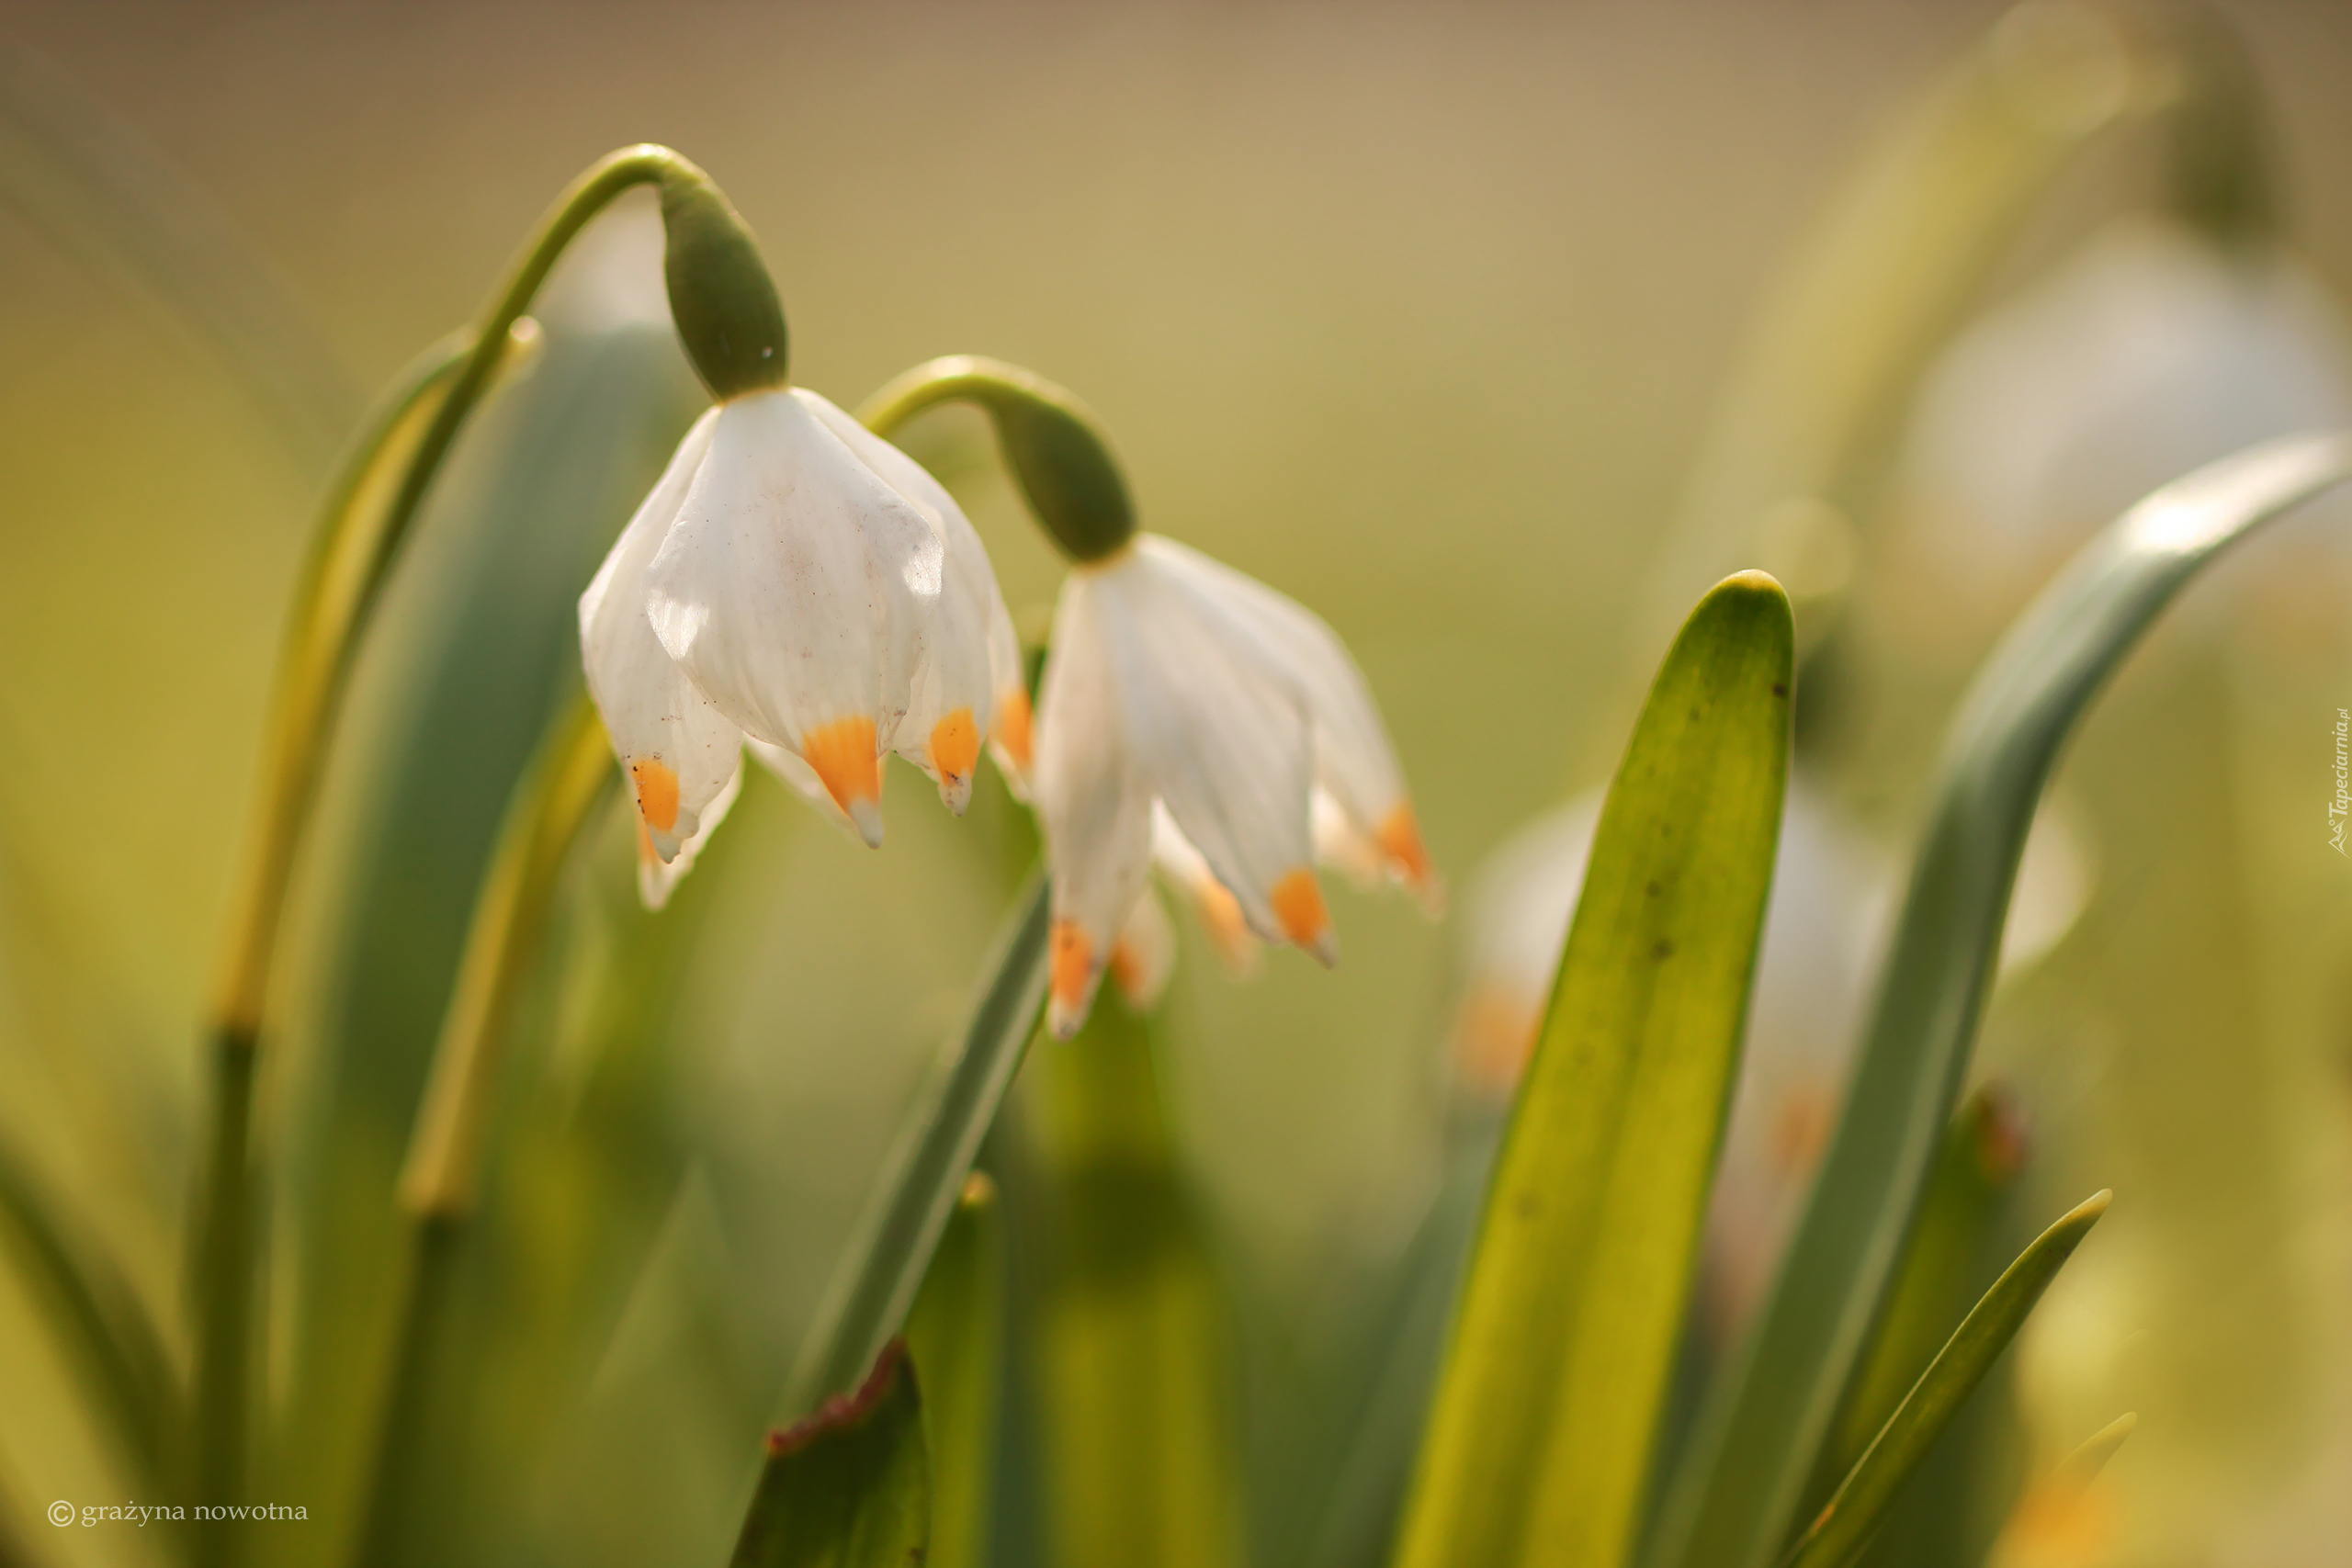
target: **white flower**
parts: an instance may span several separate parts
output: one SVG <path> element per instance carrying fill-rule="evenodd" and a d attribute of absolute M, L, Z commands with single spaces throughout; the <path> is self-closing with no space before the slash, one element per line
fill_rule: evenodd
<path fill-rule="evenodd" d="M 2138 217 L 2110 226 L 2050 275 L 1979 320 L 1956 339 L 1922 386 L 1897 485 L 1905 548 L 1916 556 L 1922 609 L 1962 597 L 1977 601 L 1979 615 L 2001 621 L 2076 547 L 2144 494 L 2199 466 L 2269 436 L 2352 423 L 2352 337 L 2320 286 L 2281 248 L 2259 242 L 2229 250 L 2173 221 Z"/>
<path fill-rule="evenodd" d="M 1054 914 L 1050 1024 L 1065 1038 L 1082 1021 L 1105 964 L 1144 891 L 1155 844 L 1198 899 L 1208 886 L 1232 900 L 1248 930 L 1269 941 L 1290 941 L 1330 964 L 1338 947 L 1315 870 L 1314 798 L 1328 795 L 1333 836 L 1434 901 L 1439 889 L 1393 751 L 1362 675 L 1331 629 L 1302 606 L 1256 581 L 1168 539 L 1140 533 L 1125 548 L 1074 570 L 1060 597 L 1037 716 L 1038 749 L 1033 786 L 1051 863 Z"/>
<path fill-rule="evenodd" d="M 979 750 L 989 740 L 1016 780 L 1025 761 L 1028 711 L 1013 631 L 984 549 L 960 509 L 923 469 L 818 395 L 796 388 L 744 394 L 709 412 L 694 426 L 581 600 L 580 617 L 586 679 L 632 787 L 650 858 L 670 869 L 701 841 L 733 790 L 747 738 L 763 761 L 872 845 L 882 841 L 881 760 L 894 750 L 928 773 L 953 811 L 966 807 Z M 649 903 L 676 879 L 647 873 Z"/>

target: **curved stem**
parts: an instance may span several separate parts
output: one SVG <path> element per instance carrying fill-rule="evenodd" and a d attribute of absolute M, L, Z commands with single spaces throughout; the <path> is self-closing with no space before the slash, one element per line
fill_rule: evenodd
<path fill-rule="evenodd" d="M 410 459 L 428 415 L 441 403 L 469 348 L 466 341 L 452 338 L 425 352 L 408 368 L 345 462 L 322 509 L 283 645 L 271 728 L 265 753 L 261 806 L 232 927 L 230 956 L 211 1026 L 216 1105 L 192 1247 L 198 1341 L 186 1481 L 193 1503 L 233 1496 L 242 1476 L 252 1292 L 250 1274 L 253 1194 L 249 1156 L 252 1087 L 262 1007 L 299 840 L 310 811 L 352 646 L 380 586 L 387 514 L 381 502 L 395 468 Z M 226 1561 L 228 1531 L 198 1529 L 196 1539 L 198 1563 Z"/>
<path fill-rule="evenodd" d="M 539 952 L 569 852 L 616 777 L 608 740 L 591 703 L 580 696 L 552 725 L 531 768 L 518 785 L 475 908 L 401 1180 L 401 1199 L 411 1223 L 411 1263 L 397 1324 L 379 1440 L 355 1561 L 372 1565 L 399 1559 L 422 1429 L 429 1408 L 433 1364 L 458 1247 L 476 1201 L 489 1122 L 505 1056 L 515 998 Z"/>
<path fill-rule="evenodd" d="M 463 424 L 514 348 L 525 313 L 566 245 L 595 214 L 628 188 L 669 178 L 704 180 L 696 166 L 669 149 L 639 145 L 611 154 L 586 172 L 559 199 L 475 330 L 422 360 L 347 462 L 325 512 L 282 659 L 277 714 L 265 765 L 260 828 L 253 842 L 211 1027 L 218 1096 L 192 1253 L 198 1319 L 190 1501 L 226 1502 L 238 1493 L 243 1472 L 252 1301 L 253 1175 L 250 1156 L 253 1084 L 275 953 L 299 843 L 311 814 L 326 750 L 364 631 L 401 545 Z M 230 1562 L 232 1538 L 225 1528 L 199 1532 L 195 1560 L 201 1568 Z"/>
<path fill-rule="evenodd" d="M 1022 487 L 1034 513 L 1069 558 L 1080 563 L 1102 559 L 1125 547 L 1136 529 L 1134 510 L 1121 470 L 1099 421 L 1069 391 L 1019 367 L 981 356 L 957 355 L 931 360 L 896 378 L 862 405 L 856 417 L 884 438 L 917 414 L 944 401 L 967 401 L 983 410 L 992 421 L 1005 461 Z"/>

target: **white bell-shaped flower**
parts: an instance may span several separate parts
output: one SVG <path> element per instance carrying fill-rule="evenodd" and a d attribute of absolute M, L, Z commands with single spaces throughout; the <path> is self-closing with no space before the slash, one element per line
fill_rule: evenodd
<path fill-rule="evenodd" d="M 1269 941 L 1289 941 L 1330 964 L 1338 946 L 1315 869 L 1314 798 L 1327 794 L 1351 846 L 1368 845 L 1386 873 L 1435 901 L 1439 888 L 1392 749 L 1362 675 L 1329 626 L 1288 598 L 1173 541 L 1143 533 L 1110 557 L 1079 567 L 1062 591 L 1039 705 L 1034 791 L 1051 861 L 1054 926 L 1049 1020 L 1057 1035 L 1074 1033 L 1145 886 L 1158 837 L 1162 862 L 1204 865 L 1250 931 Z M 1178 870 L 1179 886 L 1202 882 Z"/>
<path fill-rule="evenodd" d="M 1027 748 L 1028 709 L 1012 629 L 985 550 L 959 507 L 922 468 L 820 396 L 797 388 L 749 392 L 710 411 L 691 431 L 581 600 L 581 626 L 587 682 L 630 781 L 649 855 L 665 870 L 644 874 L 649 903 L 666 897 L 687 845 L 699 843 L 740 774 L 745 740 L 766 766 L 870 844 L 880 844 L 882 758 L 896 750 L 932 776 L 951 810 L 964 810 L 980 750 L 990 742 L 1019 784 Z"/>

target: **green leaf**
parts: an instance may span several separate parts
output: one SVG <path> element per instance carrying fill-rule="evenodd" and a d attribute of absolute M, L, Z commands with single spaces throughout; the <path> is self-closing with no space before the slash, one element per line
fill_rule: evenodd
<path fill-rule="evenodd" d="M 1911 1474 L 2007 1345 L 2064 1264 L 2109 1206 L 2110 1195 L 2103 1190 L 2061 1218 L 2027 1248 L 1963 1320 L 1787 1559 L 1789 1568 L 1846 1568 L 1866 1547 L 1903 1482 Z"/>
<path fill-rule="evenodd" d="M 2151 16 L 2061 0 L 2014 9 L 1902 112 L 1835 189 L 1763 299 L 1713 414 L 1654 590 L 1650 615 L 1663 626 L 1713 577 L 1732 565 L 1758 564 L 1779 574 L 1800 605 L 1842 589 L 1854 555 L 1845 519 L 1921 372 L 2062 178 L 2127 127 L 2189 116 L 2219 128 L 2245 114 L 2235 49 L 2206 29 L 2168 27 Z M 2202 161 L 2199 185 L 2241 186 L 2262 178 L 2251 144 L 2175 133 L 2157 144 L 2160 158 Z M 1805 617 L 1808 640 L 1824 628 L 1824 617 Z"/>
<path fill-rule="evenodd" d="M 731 1568 L 922 1568 L 928 1550 L 932 1507 L 930 1468 L 915 1374 L 900 1340 L 888 1345 L 868 1378 L 854 1394 L 831 1398 L 815 1416 L 770 1438 L 765 1461 L 732 1557 Z"/>
<path fill-rule="evenodd" d="M 853 1382 L 905 1321 L 979 1147 L 1036 1030 L 1046 991 L 1049 903 L 1045 877 L 1035 874 L 1014 906 L 981 973 L 987 977 L 958 1050 L 894 1153 L 890 1170 L 821 1306 L 792 1382 L 790 1408 L 802 1411 Z"/>
<path fill-rule="evenodd" d="M 997 1430 L 1003 1372 L 1006 1274 L 1004 1226 L 994 1185 L 985 1173 L 969 1176 L 909 1317 L 906 1338 L 923 1385 L 925 1428 L 933 1472 L 933 1525 L 927 1568 L 976 1568 L 985 1560 L 996 1471 Z"/>
<path fill-rule="evenodd" d="M 1739 1359 L 1713 1391 L 1668 1492 L 1645 1560 L 1655 1568 L 1758 1568 L 1776 1557 L 1889 1285 L 1963 1077 L 2026 832 L 2060 746 L 2105 680 L 2174 594 L 2221 551 L 2263 523 L 2352 475 L 2352 442 L 2309 434 L 2268 442 L 2207 467 L 2143 500 L 2086 547 L 2023 615 L 1987 662 L 1956 719 L 1940 772 L 1940 784 L 1840 1122 L 1777 1280 Z"/>
<path fill-rule="evenodd" d="M 162 1340 L 132 1287 L 110 1257 L 92 1245 L 93 1228 L 55 1209 L 52 1198 L 20 1163 L 14 1150 L 0 1145 L 0 1231 L 7 1234 L 17 1265 L 85 1379 L 96 1410 L 150 1483 L 171 1481 L 169 1460 L 182 1417 L 180 1391 Z"/>
<path fill-rule="evenodd" d="M 1400 1568 L 1494 1568 L 1521 1563 L 1612 1564 L 1623 1560 L 1639 1520 L 1732 1087 L 1779 832 L 1787 765 L 1793 629 L 1786 595 L 1763 573 L 1741 573 L 1716 586 L 1694 609 L 1661 668 L 1605 805 L 1547 1015 L 1504 1139 L 1401 1540 Z"/>
<path fill-rule="evenodd" d="M 1886 1309 L 1824 1456 L 1815 1499 L 1825 1499 L 1855 1464 L 1972 1304 L 1995 1260 L 1985 1257 L 2022 1161 L 2021 1134 L 2000 1096 L 1982 1090 L 1971 1098 L 1947 1131 L 1901 1268 L 1890 1290 Z"/>
<path fill-rule="evenodd" d="M 1075 1039 L 1049 1045 L 1036 1066 L 1024 1109 L 1033 1111 L 1044 1213 L 1041 1285 L 1033 1356 L 1050 1561 L 1068 1568 L 1237 1568 L 1243 1556 L 1238 1420 L 1227 1397 L 1237 1380 L 1230 1311 L 1199 1218 L 1182 1179 L 1160 1107 L 1150 1026 L 1114 996 L 1103 996 Z"/>

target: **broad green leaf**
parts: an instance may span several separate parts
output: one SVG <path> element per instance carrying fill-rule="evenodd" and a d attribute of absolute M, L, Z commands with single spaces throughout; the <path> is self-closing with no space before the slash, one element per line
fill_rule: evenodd
<path fill-rule="evenodd" d="M 1160 1108 L 1151 1029 L 1115 996 L 1103 996 L 1075 1039 L 1046 1047 L 1030 1087 L 1045 1232 L 1033 1361 L 1039 1373 L 1034 1407 L 1046 1477 L 1043 1502 L 1053 1562 L 1060 1568 L 1237 1568 L 1243 1555 L 1237 1422 L 1227 1396 L 1237 1379 L 1229 1310 L 1201 1223 L 1181 1178 Z"/>
<path fill-rule="evenodd" d="M 1788 1557 L 1789 1568 L 1844 1568 L 1863 1551 L 1898 1490 L 2005 1349 L 2056 1274 L 2109 1204 L 2109 1193 L 2101 1191 L 2060 1219 L 2029 1247 L 1963 1320 Z"/>
<path fill-rule="evenodd" d="M 1838 1126 L 1775 1285 L 1739 1358 L 1712 1392 L 1666 1499 L 1645 1561 L 1656 1568 L 1759 1568 L 1777 1555 L 1891 1280 L 1963 1078 L 2027 829 L 2061 745 L 2105 680 L 2173 595 L 2216 555 L 2256 527 L 2352 474 L 2352 444 L 2338 435 L 2304 435 L 2266 443 L 2202 468 L 2144 500 L 2089 545 L 2034 604 L 1992 655 L 1957 716 L 1941 767 L 1939 786 Z"/>
<path fill-rule="evenodd" d="M 1006 1265 L 1002 1214 L 993 1183 L 983 1172 L 969 1176 L 909 1317 L 906 1337 L 924 1390 L 924 1423 L 933 1472 L 933 1526 L 926 1568 L 977 1568 L 984 1561 L 989 1528 L 1004 1357 Z"/>
<path fill-rule="evenodd" d="M 730 1560 L 731 1568 L 923 1568 L 928 1549 L 932 1509 L 930 1468 L 916 1378 L 902 1342 L 894 1340 L 885 1349 L 865 1383 L 852 1395 L 832 1397 L 808 1419 L 772 1436 L 755 1493 Z"/>
<path fill-rule="evenodd" d="M 1788 755 L 1793 627 L 1785 594 L 1763 573 L 1741 573 L 1716 586 L 1694 609 L 1662 666 L 1605 804 L 1551 1002 L 1500 1152 L 1403 1530 L 1400 1568 L 1498 1568 L 1521 1563 L 1609 1564 L 1623 1561 L 1639 1519 L 1732 1087 L 1779 832 Z"/>
<path fill-rule="evenodd" d="M 150 1483 L 172 1481 L 168 1461 L 182 1418 L 179 1385 L 160 1337 L 128 1280 L 96 1243 L 92 1228 L 62 1212 L 12 1150 L 0 1145 L 0 1226 L 22 1276 L 50 1315 L 60 1338 L 77 1359 L 99 1415 Z"/>
<path fill-rule="evenodd" d="M 1046 980 L 1047 886 L 1040 874 L 1017 898 L 982 973 L 986 978 L 957 1051 L 894 1153 L 889 1173 L 824 1302 L 792 1380 L 791 1408 L 806 1411 L 827 1394 L 847 1388 L 905 1320 L 985 1135 L 1023 1057 L 1043 1009 Z"/>

